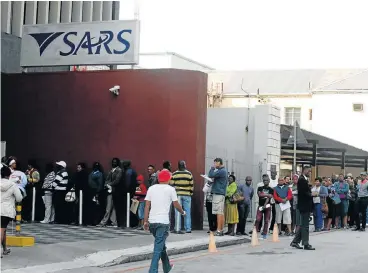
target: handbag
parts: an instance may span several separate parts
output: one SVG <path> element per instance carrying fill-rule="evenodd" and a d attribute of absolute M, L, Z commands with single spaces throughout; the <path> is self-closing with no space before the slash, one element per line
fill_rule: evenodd
<path fill-rule="evenodd" d="M 65 201 L 69 203 L 75 202 L 76 201 L 76 197 L 75 190 L 73 187 L 66 195 L 65 197 Z"/>
<path fill-rule="evenodd" d="M 233 204 L 237 203 L 245 199 L 245 198 L 238 193 L 236 193 L 232 195 L 229 199 L 230 203 Z"/>
<path fill-rule="evenodd" d="M 322 213 L 326 214 L 327 215 L 329 211 L 327 202 L 323 202 L 322 207 Z"/>

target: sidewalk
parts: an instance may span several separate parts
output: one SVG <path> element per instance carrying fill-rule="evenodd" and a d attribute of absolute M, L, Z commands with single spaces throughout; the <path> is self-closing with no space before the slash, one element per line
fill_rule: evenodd
<path fill-rule="evenodd" d="M 27 248 L 12 248 L 12 253 L 2 259 L 2 273 L 43 273 L 56 272 L 61 270 L 74 269 L 95 266 L 108 266 L 131 262 L 146 260 L 151 258 L 153 247 L 153 237 L 140 234 L 134 234 L 135 231 L 131 231 L 132 235 L 106 239 L 86 240 L 48 244 L 37 244 L 33 247 Z M 172 255 L 203 250 L 208 247 L 209 237 L 205 231 L 194 231 L 194 233 L 182 235 L 170 234 L 167 244 L 169 255 Z M 217 247 L 246 243 L 250 241 L 250 238 L 245 236 L 237 237 L 223 236 L 225 237 L 216 237 L 216 243 Z M 83 234 L 78 234 L 78 230 L 75 230 L 76 234 L 74 236 L 83 236 Z"/>

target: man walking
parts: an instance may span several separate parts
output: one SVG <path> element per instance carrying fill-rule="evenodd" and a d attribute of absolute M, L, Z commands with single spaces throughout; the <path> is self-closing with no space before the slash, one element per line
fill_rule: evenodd
<path fill-rule="evenodd" d="M 224 222 L 224 210 L 226 190 L 228 181 L 227 176 L 227 171 L 223 164 L 223 160 L 220 158 L 216 158 L 214 161 L 214 165 L 209 172 L 208 177 L 213 179 L 213 183 L 211 193 L 213 194 L 212 205 L 212 211 L 214 215 L 217 215 L 217 230 L 214 236 L 223 236 Z"/>
<path fill-rule="evenodd" d="M 149 273 L 157 273 L 160 259 L 162 260 L 163 272 L 167 273 L 171 271 L 173 267 L 170 263 L 166 250 L 166 240 L 169 234 L 170 224 L 169 215 L 171 204 L 185 217 L 185 213 L 179 203 L 175 189 L 169 185 L 171 174 L 169 170 L 163 170 L 158 173 L 158 180 L 159 184 L 155 184 L 149 188 L 145 199 L 146 201 L 145 207 L 144 226 L 145 230 L 150 230 L 155 239 L 154 244 L 154 249 L 151 263 Z"/>
<path fill-rule="evenodd" d="M 186 215 L 184 219 L 184 227 L 186 233 L 191 233 L 191 204 L 194 186 L 194 182 L 192 173 L 186 169 L 186 162 L 182 160 L 178 162 L 178 170 L 173 173 L 170 185 L 175 188 L 179 203 L 185 211 Z M 181 230 L 181 216 L 177 210 L 175 213 L 175 233 L 180 234 L 185 234 Z"/>
<path fill-rule="evenodd" d="M 236 235 L 248 235 L 245 231 L 247 217 L 248 217 L 250 210 L 250 205 L 254 195 L 254 190 L 251 184 L 252 184 L 252 178 L 251 176 L 247 176 L 245 180 L 246 183 L 238 186 L 238 190 L 242 195 L 244 198 L 244 200 L 239 202 L 238 205 L 239 219 L 239 223 L 237 226 L 237 230 Z"/>
<path fill-rule="evenodd" d="M 301 240 L 305 250 L 316 250 L 309 243 L 309 218 L 311 210 L 312 204 L 312 197 L 311 190 L 308 184 L 308 178 L 310 174 L 310 167 L 303 167 L 302 174 L 299 178 L 297 183 L 298 197 L 298 201 L 297 208 L 299 209 L 300 215 L 301 227 L 297 231 L 295 236 L 290 246 L 299 249 L 303 249 L 300 245 Z"/>

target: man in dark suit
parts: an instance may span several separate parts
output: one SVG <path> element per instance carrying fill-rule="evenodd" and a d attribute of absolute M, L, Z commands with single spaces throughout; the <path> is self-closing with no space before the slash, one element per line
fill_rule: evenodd
<path fill-rule="evenodd" d="M 297 208 L 299 209 L 300 213 L 301 226 L 297 232 L 290 246 L 299 249 L 303 249 L 300 245 L 301 241 L 305 251 L 306 250 L 316 250 L 309 243 L 309 219 L 312 206 L 312 199 L 311 190 L 308 183 L 308 178 L 311 172 L 310 167 L 303 167 L 302 174 L 299 178 L 297 186 L 298 194 L 298 201 Z"/>

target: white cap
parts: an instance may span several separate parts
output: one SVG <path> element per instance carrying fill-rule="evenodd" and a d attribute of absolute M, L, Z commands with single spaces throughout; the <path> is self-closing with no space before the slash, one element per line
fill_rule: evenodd
<path fill-rule="evenodd" d="M 63 167 L 64 168 L 66 168 L 66 162 L 64 161 L 58 161 L 60 162 L 56 162 L 56 164 Z"/>

